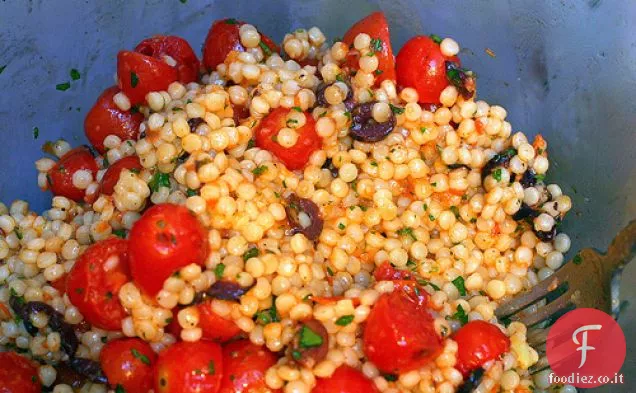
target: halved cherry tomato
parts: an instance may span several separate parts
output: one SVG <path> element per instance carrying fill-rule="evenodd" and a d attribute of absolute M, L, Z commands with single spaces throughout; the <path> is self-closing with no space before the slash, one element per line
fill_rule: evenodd
<path fill-rule="evenodd" d="M 465 325 L 454 334 L 453 338 L 457 343 L 458 347 L 456 369 L 462 373 L 465 377 L 488 361 L 498 358 L 510 349 L 510 340 L 498 327 L 485 321 L 476 320 L 470 322 Z"/>
<path fill-rule="evenodd" d="M 170 56 L 177 62 L 176 66 L 178 74 L 178 80 L 183 83 L 188 83 L 196 81 L 198 79 L 200 63 L 195 53 L 189 43 L 183 38 L 176 36 L 169 36 L 157 35 L 140 42 L 135 49 L 135 51 L 162 61 L 164 56 Z"/>
<path fill-rule="evenodd" d="M 119 88 L 124 92 L 133 105 L 139 104 L 144 102 L 146 96 L 149 92 L 166 90 L 171 83 L 179 79 L 179 74 L 177 68 L 170 66 L 162 60 L 136 52 L 128 51 L 120 51 L 117 57 L 117 71 Z"/>
<path fill-rule="evenodd" d="M 66 292 L 66 280 L 67 276 L 65 273 L 63 276 L 58 279 L 54 281 L 49 283 L 50 286 L 54 288 L 62 295 Z"/>
<path fill-rule="evenodd" d="M 267 387 L 265 380 L 265 374 L 268 369 L 276 363 L 277 357 L 265 347 L 255 345 L 249 340 L 240 340 L 226 344 L 223 348 L 223 362 L 224 374 L 219 393 L 250 393 L 254 392 L 269 393 L 280 392 L 279 389 L 274 390 Z"/>
<path fill-rule="evenodd" d="M 255 132 L 256 140 L 256 146 L 269 151 L 282 161 L 289 170 L 294 170 L 303 168 L 306 164 L 311 154 L 322 146 L 322 139 L 316 134 L 315 127 L 315 121 L 309 112 L 304 112 L 306 121 L 305 125 L 297 129 L 298 139 L 295 145 L 291 147 L 284 147 L 275 141 L 277 134 L 281 129 L 286 127 L 287 115 L 293 109 L 281 108 L 273 109 L 261 122 Z"/>
<path fill-rule="evenodd" d="M 405 270 L 395 269 L 388 261 L 384 261 L 374 272 L 374 277 L 377 281 L 402 280 L 412 280 L 413 278 L 411 271 Z"/>
<path fill-rule="evenodd" d="M 224 342 L 236 336 L 242 332 L 239 327 L 231 320 L 220 316 L 212 310 L 211 301 L 209 300 L 202 303 L 197 306 L 199 313 L 199 323 L 198 327 L 202 329 L 203 338 L 219 342 Z"/>
<path fill-rule="evenodd" d="M 427 36 L 416 36 L 409 40 L 402 48 L 397 55 L 396 62 L 397 83 L 400 88 L 411 87 L 415 89 L 418 93 L 420 103 L 435 104 L 439 102 L 440 92 L 450 84 L 446 75 L 445 61 L 451 61 L 459 63 L 459 59 L 455 56 L 451 57 L 446 57 L 441 53 L 440 46 Z"/>
<path fill-rule="evenodd" d="M 221 347 L 215 343 L 203 340 L 196 342 L 179 342 L 160 352 L 156 365 L 154 381 L 155 392 L 160 393 L 217 393 L 221 386 L 224 370 Z"/>
<path fill-rule="evenodd" d="M 5 393 L 40 393 L 41 389 L 41 384 L 38 375 L 38 370 L 34 362 L 25 357 L 13 352 L 0 352 L 0 392 Z"/>
<path fill-rule="evenodd" d="M 369 35 L 372 40 L 381 40 L 379 41 L 372 41 L 372 49 L 374 44 L 381 45 L 381 50 L 375 52 L 379 62 L 378 68 L 376 74 L 375 84 L 378 85 L 385 80 L 396 80 L 395 59 L 392 49 L 388 24 L 385 16 L 383 12 L 378 11 L 371 14 L 354 24 L 345 34 L 343 38 L 343 42 L 351 47 L 357 35 L 361 33 L 365 33 Z M 347 63 L 352 69 L 359 69 L 359 53 L 356 55 L 348 56 Z"/>
<path fill-rule="evenodd" d="M 95 160 L 88 148 L 84 146 L 81 146 L 71 150 L 61 157 L 58 161 L 47 173 L 47 180 L 52 193 L 58 196 L 64 196 L 77 202 L 82 201 L 85 195 L 85 190 L 77 188 L 73 183 L 73 175 L 80 170 L 88 170 L 95 179 L 98 168 Z"/>
<path fill-rule="evenodd" d="M 122 170 L 126 169 L 134 171 L 141 171 L 143 168 L 137 155 L 129 156 L 120 159 L 109 167 L 102 178 L 101 183 L 101 193 L 107 195 L 112 195 L 114 191 L 115 186 L 119 180 L 120 174 Z"/>
<path fill-rule="evenodd" d="M 130 280 L 128 253 L 128 241 L 117 238 L 108 238 L 92 245 L 84 251 L 77 260 L 68 275 L 66 286 L 66 292 L 72 304 L 77 307 L 86 320 L 94 326 L 104 329 L 117 331 L 121 329 L 121 322 L 127 315 L 119 300 L 118 294 L 121 287 Z"/>
<path fill-rule="evenodd" d="M 338 368 L 329 378 L 317 378 L 316 384 L 311 393 L 376 393 L 378 390 L 373 382 L 367 378 L 359 371 L 347 365 L 343 365 Z"/>
<path fill-rule="evenodd" d="M 132 227 L 129 238 L 130 242 L 129 250 L 131 273 L 134 280 L 138 287 L 148 295 L 153 296 L 162 288 L 165 280 L 177 270 L 192 263 L 203 264 L 208 254 L 208 246 L 207 233 L 194 214 L 182 206 L 171 204 L 160 204 L 149 208 Z"/>
<path fill-rule="evenodd" d="M 148 343 L 138 338 L 124 338 L 110 341 L 103 348 L 100 353 L 100 364 L 102 369 L 108 380 L 109 385 L 115 390 L 120 385 L 126 393 L 145 393 L 152 389 L 153 367 L 156 361 L 157 356 Z"/>
<path fill-rule="evenodd" d="M 372 309 L 367 319 L 363 334 L 364 351 L 367 357 L 381 370 L 388 373 L 399 373 L 409 371 L 425 365 L 433 359 L 442 349 L 442 339 L 437 335 L 433 323 L 433 319 L 426 306 L 427 298 L 423 290 L 416 289 L 413 282 L 407 281 L 397 281 L 400 285 L 392 292 L 381 296 Z"/>
<path fill-rule="evenodd" d="M 84 126 L 85 133 L 88 139 L 95 149 L 103 154 L 106 150 L 103 143 L 104 139 L 109 135 L 116 135 L 122 140 L 136 140 L 139 134 L 139 128 L 144 118 L 141 113 L 133 113 L 130 111 L 123 111 L 116 106 L 112 98 L 120 91 L 118 87 L 112 86 L 104 91 L 99 97 L 94 105 L 88 113 L 85 119 Z"/>
<path fill-rule="evenodd" d="M 223 63 L 230 52 L 234 51 L 243 52 L 245 49 L 240 40 L 239 27 L 246 23 L 232 18 L 228 18 L 215 21 L 208 32 L 203 49 L 203 62 L 208 70 L 215 70 L 217 65 Z M 279 47 L 270 38 L 260 32 L 261 38 L 262 46 L 266 46 L 271 53 L 275 53 L 279 52 Z"/>

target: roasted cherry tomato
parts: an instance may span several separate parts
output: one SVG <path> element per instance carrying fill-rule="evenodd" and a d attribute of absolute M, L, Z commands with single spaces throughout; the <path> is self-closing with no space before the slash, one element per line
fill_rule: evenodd
<path fill-rule="evenodd" d="M 294 109 L 281 108 L 276 109 L 267 115 L 261 122 L 255 132 L 256 138 L 256 146 L 269 151 L 282 161 L 289 170 L 294 170 L 303 168 L 308 161 L 311 154 L 322 146 L 321 138 L 317 134 L 315 130 L 315 121 L 309 112 L 304 112 L 306 121 L 305 125 L 297 129 L 298 137 L 296 144 L 291 147 L 283 147 L 275 140 L 279 131 L 287 126 L 287 114 Z"/>
<path fill-rule="evenodd" d="M 198 342 L 179 342 L 160 352 L 156 365 L 154 383 L 156 393 L 217 393 L 221 386 L 224 370 L 221 347 L 215 343 L 203 340 Z"/>
<path fill-rule="evenodd" d="M 65 273 L 63 276 L 56 280 L 52 282 L 47 283 L 55 289 L 62 295 L 66 292 L 66 280 L 67 276 Z"/>
<path fill-rule="evenodd" d="M 116 390 L 119 385 L 123 388 L 126 393 L 147 393 L 153 386 L 153 367 L 156 361 L 156 355 L 148 343 L 138 338 L 126 338 L 110 341 L 104 346 L 100 353 L 100 361 L 101 367 L 108 380 L 110 387 Z"/>
<path fill-rule="evenodd" d="M 113 194 L 115 185 L 116 185 L 119 179 L 121 171 L 125 169 L 140 172 L 143 168 L 137 155 L 132 156 L 128 156 L 121 159 L 116 162 L 109 167 L 102 178 L 101 183 L 101 193 L 107 195 Z"/>
<path fill-rule="evenodd" d="M 457 343 L 458 347 L 456 369 L 460 371 L 465 377 L 488 361 L 498 358 L 510 349 L 510 340 L 498 327 L 485 321 L 476 320 L 468 323 L 456 332 L 453 338 Z"/>
<path fill-rule="evenodd" d="M 193 213 L 183 206 L 171 204 L 160 204 L 149 208 L 133 226 L 130 232 L 130 263 L 132 276 L 137 286 L 148 295 L 153 296 L 162 289 L 164 281 L 177 270 L 192 263 L 203 264 L 208 254 L 208 247 L 207 232 Z"/>
<path fill-rule="evenodd" d="M 99 242 L 92 245 L 81 254 L 68 274 L 66 292 L 72 304 L 77 307 L 86 320 L 91 324 L 99 328 L 116 331 L 121 330 L 121 322 L 127 315 L 119 300 L 118 294 L 121 287 L 130 280 L 128 256 L 128 241 L 114 237 Z"/>
<path fill-rule="evenodd" d="M 374 272 L 374 278 L 378 281 L 403 280 L 411 280 L 413 279 L 411 271 L 405 270 L 395 269 L 388 261 L 384 261 Z"/>
<path fill-rule="evenodd" d="M 217 65 L 223 63 L 230 52 L 235 51 L 242 52 L 246 50 L 241 43 L 239 29 L 245 22 L 240 21 L 230 18 L 215 21 L 208 32 L 203 49 L 203 63 L 208 70 L 215 70 Z M 264 54 L 279 52 L 279 47 L 268 37 L 261 33 L 261 43 L 259 44 L 265 53 Z"/>
<path fill-rule="evenodd" d="M 367 33 L 371 38 L 371 49 L 375 52 L 379 62 L 378 68 L 376 74 L 375 84 L 378 85 L 384 80 L 396 80 L 395 59 L 392 49 L 388 24 L 383 12 L 378 11 L 371 14 L 354 24 L 345 34 L 343 38 L 343 42 L 351 47 L 357 35 L 361 33 Z M 359 53 L 351 50 L 351 54 L 347 56 L 347 64 L 353 69 L 359 69 Z"/>
<path fill-rule="evenodd" d="M 120 51 L 117 57 L 117 66 L 118 84 L 120 88 L 126 95 L 133 105 L 144 103 L 146 95 L 150 92 L 166 90 L 171 83 L 179 79 L 179 74 L 177 68 L 171 66 L 164 61 L 159 59 L 136 52 L 128 51 Z"/>
<path fill-rule="evenodd" d="M 105 90 L 99 97 L 94 105 L 88 113 L 85 119 L 84 126 L 85 133 L 90 143 L 94 146 L 96 150 L 103 154 L 106 150 L 103 143 L 105 138 L 109 135 L 116 135 L 122 140 L 136 140 L 139 134 L 139 128 L 144 118 L 141 113 L 134 113 L 130 111 L 123 111 L 116 106 L 112 98 L 120 91 L 118 87 L 114 86 Z"/>
<path fill-rule="evenodd" d="M 80 170 L 88 170 L 94 179 L 98 171 L 98 167 L 94 158 L 88 148 L 82 146 L 71 150 L 61 157 L 58 161 L 47 173 L 47 180 L 52 193 L 58 196 L 63 196 L 78 202 L 82 201 L 85 195 L 85 190 L 76 187 L 73 183 L 73 175 Z"/>
<path fill-rule="evenodd" d="M 236 336 L 242 332 L 239 327 L 231 320 L 220 316 L 212 310 L 211 301 L 209 300 L 198 305 L 197 307 L 199 311 L 199 323 L 198 327 L 202 329 L 202 334 L 204 338 L 220 342 L 224 342 Z"/>
<path fill-rule="evenodd" d="M 397 56 L 396 63 L 397 83 L 400 88 L 411 87 L 415 89 L 418 93 L 420 103 L 430 103 L 434 104 L 439 102 L 440 94 L 449 84 L 446 72 L 445 61 L 451 61 L 459 63 L 459 59 L 455 56 L 451 57 L 446 57 L 441 53 L 440 46 L 427 36 L 416 36 L 408 41 L 399 52 Z"/>
<path fill-rule="evenodd" d="M 310 391 L 313 393 L 376 393 L 378 391 L 373 382 L 367 378 L 359 371 L 347 365 L 343 365 L 338 368 L 329 378 L 317 378 L 315 387 Z"/>
<path fill-rule="evenodd" d="M 367 319 L 363 334 L 364 351 L 368 358 L 382 371 L 388 373 L 400 373 L 412 370 L 423 366 L 433 359 L 442 349 L 442 340 L 437 334 L 435 330 L 432 316 L 428 313 L 427 298 L 424 291 L 416 288 L 412 282 L 397 281 L 405 285 L 400 285 L 392 292 L 381 296 L 372 309 Z"/>
<path fill-rule="evenodd" d="M 176 66 L 178 74 L 178 80 L 183 83 L 188 83 L 196 81 L 198 79 L 200 63 L 195 53 L 190 45 L 185 39 L 175 36 L 169 36 L 157 35 L 140 42 L 135 49 L 135 51 L 163 61 L 164 56 L 171 56 L 176 62 Z"/>
<path fill-rule="evenodd" d="M 0 352 L 0 392 L 5 393 L 41 393 L 41 384 L 38 375 L 38 369 L 33 361 L 14 352 Z"/>
<path fill-rule="evenodd" d="M 268 369 L 276 363 L 277 357 L 265 347 L 255 345 L 250 340 L 240 340 L 226 344 L 223 348 L 223 364 L 224 372 L 219 393 L 247 393 L 256 392 L 267 393 L 280 392 L 280 390 L 275 390 L 268 388 L 265 382 L 265 374 Z"/>

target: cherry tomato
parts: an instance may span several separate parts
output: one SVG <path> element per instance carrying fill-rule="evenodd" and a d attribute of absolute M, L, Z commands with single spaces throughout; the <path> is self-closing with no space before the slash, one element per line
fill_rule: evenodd
<path fill-rule="evenodd" d="M 223 63 L 230 52 L 234 51 L 243 52 L 245 49 L 240 40 L 239 27 L 246 23 L 230 18 L 215 21 L 208 32 L 203 49 L 203 62 L 208 70 L 215 70 L 217 65 Z M 261 33 L 261 48 L 266 52 L 268 51 L 262 47 L 266 46 L 271 53 L 275 53 L 279 52 L 279 47 L 268 37 Z"/>
<path fill-rule="evenodd" d="M 82 201 L 85 195 L 85 190 L 77 188 L 73 183 L 73 175 L 80 170 L 85 170 L 89 171 L 94 179 L 98 171 L 98 167 L 93 156 L 87 147 L 82 146 L 71 150 L 61 157 L 58 161 L 47 173 L 47 180 L 50 188 L 54 195 L 63 196 L 78 202 Z"/>
<path fill-rule="evenodd" d="M 411 280 L 413 279 L 412 275 L 410 271 L 406 270 L 395 269 L 388 261 L 384 261 L 374 272 L 374 278 L 378 281 L 403 280 Z"/>
<path fill-rule="evenodd" d="M 104 139 L 109 135 L 116 135 L 122 140 L 136 140 L 139 134 L 139 128 L 144 118 L 141 113 L 133 113 L 130 111 L 123 111 L 116 106 L 112 98 L 120 91 L 118 87 L 112 86 L 104 91 L 99 97 L 94 105 L 88 113 L 85 119 L 84 126 L 85 133 L 88 139 L 95 149 L 103 154 L 106 150 L 103 143 Z"/>
<path fill-rule="evenodd" d="M 498 358 L 510 349 L 510 340 L 498 327 L 485 321 L 476 320 L 468 323 L 456 332 L 453 338 L 458 343 L 457 361 L 455 368 L 459 371 L 466 377 L 473 371 L 482 366 L 485 362 Z"/>
<path fill-rule="evenodd" d="M 248 340 L 240 340 L 226 344 L 223 348 L 223 362 L 224 374 L 219 393 L 248 393 L 255 392 L 266 393 L 281 392 L 277 389 L 275 390 L 269 389 L 265 383 L 265 374 L 268 369 L 276 363 L 277 357 L 265 347 L 258 346 L 252 343 Z"/>
<path fill-rule="evenodd" d="M 58 291 L 60 295 L 63 295 L 66 291 L 66 280 L 67 276 L 65 273 L 63 276 L 58 279 L 54 281 L 49 283 L 50 286 L 54 288 Z"/>
<path fill-rule="evenodd" d="M 104 329 L 117 331 L 121 329 L 121 322 L 127 315 L 119 300 L 118 294 L 121 287 L 130 280 L 128 254 L 128 241 L 112 237 L 92 245 L 84 251 L 77 260 L 68 275 L 66 286 L 66 292 L 72 304 L 76 306 L 87 321 L 94 326 Z"/>
<path fill-rule="evenodd" d="M 160 393 L 217 393 L 221 386 L 224 370 L 221 347 L 215 343 L 207 341 L 197 342 L 179 342 L 160 352 L 156 365 L 155 374 L 155 392 Z"/>
<path fill-rule="evenodd" d="M 315 127 L 315 121 L 309 112 L 304 112 L 306 121 L 305 125 L 297 129 L 298 139 L 295 145 L 291 147 L 283 147 L 274 140 L 280 130 L 286 127 L 287 115 L 292 109 L 281 108 L 276 109 L 267 115 L 261 122 L 256 131 L 256 146 L 269 151 L 282 161 L 289 170 L 301 169 L 305 166 L 311 154 L 322 146 L 321 138 L 316 134 Z"/>
<path fill-rule="evenodd" d="M 376 393 L 378 390 L 373 382 L 367 378 L 359 371 L 347 365 L 343 365 L 338 368 L 329 378 L 317 378 L 315 387 L 310 391 L 313 393 Z"/>
<path fill-rule="evenodd" d="M 160 204 L 149 208 L 133 226 L 130 232 L 130 263 L 132 276 L 137 286 L 148 295 L 153 296 L 162 289 L 164 281 L 177 270 L 192 263 L 203 265 L 208 253 L 208 247 L 207 232 L 197 218 L 185 207 L 172 204 Z"/>
<path fill-rule="evenodd" d="M 416 36 L 411 39 L 405 44 L 397 55 L 396 64 L 397 82 L 399 87 L 413 87 L 418 93 L 420 103 L 439 103 L 440 92 L 450 84 L 446 75 L 445 61 L 449 61 L 460 62 L 456 56 L 450 57 L 445 57 L 441 52 L 439 45 L 427 36 Z"/>
<path fill-rule="evenodd" d="M 354 24 L 345 34 L 342 41 L 350 47 L 353 43 L 356 36 L 361 33 L 366 33 L 371 37 L 372 41 L 371 49 L 375 46 L 381 46 L 381 50 L 375 52 L 379 62 L 378 68 L 376 74 L 375 84 L 378 85 L 385 80 L 396 80 L 395 59 L 390 40 L 390 34 L 387 21 L 383 12 L 378 11 L 371 14 Z M 352 69 L 359 69 L 359 52 L 351 56 L 348 56 L 347 63 Z"/>
<path fill-rule="evenodd" d="M 120 51 L 117 57 L 117 71 L 119 88 L 124 92 L 133 105 L 144 103 L 146 95 L 150 92 L 166 90 L 171 83 L 179 79 L 179 74 L 177 68 L 170 66 L 162 60 L 136 52 L 126 51 Z"/>
<path fill-rule="evenodd" d="M 116 389 L 120 385 L 126 393 L 146 393 L 152 388 L 153 368 L 157 356 L 148 343 L 138 338 L 124 338 L 114 340 L 107 343 L 100 352 L 100 361 L 101 367 L 108 380 L 110 387 Z"/>
<path fill-rule="evenodd" d="M 427 298 L 423 290 L 416 290 L 412 282 L 400 282 L 406 285 L 400 285 L 392 292 L 381 296 L 377 301 L 367 319 L 363 334 L 364 353 L 382 371 L 388 373 L 399 373 L 409 371 L 425 365 L 435 357 L 442 348 L 442 340 L 437 334 L 434 328 L 433 319 L 426 306 Z"/>
<path fill-rule="evenodd" d="M 202 334 L 204 338 L 220 342 L 224 342 L 236 336 L 242 332 L 239 327 L 231 320 L 218 315 L 212 309 L 211 302 L 210 300 L 202 303 L 197 306 L 199 313 L 199 326 L 202 330 Z"/>
<path fill-rule="evenodd" d="M 101 193 L 108 195 L 112 195 L 114 191 L 115 186 L 119 180 L 120 174 L 122 170 L 126 169 L 134 171 L 141 171 L 143 168 L 137 155 L 133 156 L 128 156 L 121 159 L 116 162 L 109 167 L 102 178 L 101 183 Z"/>
<path fill-rule="evenodd" d="M 170 56 L 177 62 L 176 66 L 178 74 L 178 80 L 183 83 L 188 83 L 196 81 L 198 79 L 200 63 L 195 53 L 190 45 L 185 39 L 175 36 L 169 36 L 157 35 L 140 42 L 135 49 L 135 51 L 163 61 L 164 56 Z"/>
<path fill-rule="evenodd" d="M 0 392 L 5 393 L 41 393 L 41 384 L 38 375 L 38 370 L 34 362 L 25 357 L 13 352 L 0 352 Z"/>

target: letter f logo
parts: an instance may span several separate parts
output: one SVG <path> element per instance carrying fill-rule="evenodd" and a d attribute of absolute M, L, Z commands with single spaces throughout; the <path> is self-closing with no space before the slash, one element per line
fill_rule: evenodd
<path fill-rule="evenodd" d="M 587 345 L 588 339 L 588 330 L 601 330 L 602 325 L 598 324 L 599 325 L 586 325 L 582 326 L 574 331 L 572 335 L 572 339 L 575 344 L 580 345 L 576 350 L 582 352 L 581 357 L 581 362 L 578 368 L 580 369 L 585 364 L 586 360 L 586 355 L 588 350 L 594 350 L 597 348 Z M 582 342 L 579 342 L 577 335 L 582 331 Z"/>

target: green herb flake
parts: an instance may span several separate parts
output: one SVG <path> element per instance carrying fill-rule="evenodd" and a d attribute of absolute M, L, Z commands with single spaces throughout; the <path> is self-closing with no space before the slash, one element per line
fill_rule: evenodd
<path fill-rule="evenodd" d="M 425 127 L 421 127 L 420 130 L 421 133 L 424 134 L 429 132 L 429 129 Z"/>
<path fill-rule="evenodd" d="M 394 382 L 397 381 L 398 377 L 396 374 L 390 374 L 386 373 L 388 374 L 383 374 L 381 375 L 385 378 L 384 379 L 390 382 Z"/>
<path fill-rule="evenodd" d="M 546 177 L 545 174 L 539 174 L 541 175 L 536 175 L 535 177 L 538 182 L 544 182 Z"/>
<path fill-rule="evenodd" d="M 583 261 L 583 258 L 578 254 L 573 258 L 572 262 L 576 265 L 580 265 Z"/>
<path fill-rule="evenodd" d="M 298 112 L 302 112 L 302 109 L 300 107 L 296 106 L 292 107 L 291 109 Z"/>
<path fill-rule="evenodd" d="M 250 248 L 244 253 L 242 257 L 244 261 L 246 261 L 252 258 L 259 256 L 259 249 L 255 247 L 251 247 L 253 248 Z"/>
<path fill-rule="evenodd" d="M 438 286 L 429 281 L 422 279 L 418 279 L 417 282 L 419 285 L 426 286 L 431 286 L 434 290 L 439 291 L 441 288 Z"/>
<path fill-rule="evenodd" d="M 131 348 L 131 352 L 134 357 L 138 359 L 143 363 L 147 365 L 150 365 L 150 361 L 148 357 L 145 355 L 139 352 L 137 349 L 133 348 L 132 350 Z"/>
<path fill-rule="evenodd" d="M 130 79 L 131 85 L 134 89 L 138 84 L 139 82 L 139 78 L 138 76 L 135 72 L 131 71 L 130 74 Z"/>
<path fill-rule="evenodd" d="M 346 226 L 342 223 L 340 223 L 339 222 L 338 227 L 340 230 L 345 230 Z"/>
<path fill-rule="evenodd" d="M 300 351 L 296 350 L 293 350 L 291 354 L 293 359 L 296 360 L 300 360 L 302 356 L 302 353 Z"/>
<path fill-rule="evenodd" d="M 379 38 L 375 38 L 371 39 L 371 50 L 374 52 L 380 52 L 383 48 L 383 41 Z"/>
<path fill-rule="evenodd" d="M 225 264 L 221 263 L 215 266 L 214 273 L 217 279 L 221 279 L 223 275 L 225 268 Z"/>
<path fill-rule="evenodd" d="M 417 263 L 411 259 L 409 258 L 407 261 L 406 265 L 410 270 L 415 271 L 417 268 Z"/>
<path fill-rule="evenodd" d="M 344 84 L 345 80 L 342 74 L 338 74 L 336 77 L 336 81 L 343 82 Z"/>
<path fill-rule="evenodd" d="M 460 214 L 459 209 L 457 206 L 451 206 L 450 208 L 451 212 L 455 215 L 456 219 L 458 219 L 460 218 Z"/>
<path fill-rule="evenodd" d="M 477 222 L 477 218 L 474 218 L 474 217 L 470 219 L 470 223 L 475 223 Z"/>
<path fill-rule="evenodd" d="M 299 343 L 302 348 L 311 348 L 321 346 L 323 343 L 323 338 L 317 333 L 304 324 L 300 331 L 300 338 Z"/>
<path fill-rule="evenodd" d="M 326 270 L 327 270 L 327 272 L 330 276 L 334 276 L 334 273 L 332 269 L 330 269 L 332 268 L 328 266 Z"/>
<path fill-rule="evenodd" d="M 33 137 L 34 139 L 38 139 L 40 130 L 39 129 L 38 127 L 34 127 L 33 130 Z"/>
<path fill-rule="evenodd" d="M 7 65 L 2 65 L 4 66 L 0 66 L 0 74 L 6 69 Z"/>
<path fill-rule="evenodd" d="M 106 336 L 104 336 L 100 338 L 100 341 L 105 344 L 107 343 L 108 339 Z"/>
<path fill-rule="evenodd" d="M 269 168 L 265 165 L 261 165 L 252 170 L 252 173 L 257 176 L 259 176 L 265 172 Z"/>
<path fill-rule="evenodd" d="M 148 184 L 150 188 L 153 192 L 158 192 L 160 187 L 165 187 L 169 188 L 170 186 L 170 182 L 169 175 L 164 173 L 157 172 L 153 176 Z"/>
<path fill-rule="evenodd" d="M 64 91 L 68 90 L 71 86 L 70 87 L 70 82 L 65 82 L 56 85 L 56 90 L 60 91 Z"/>
<path fill-rule="evenodd" d="M 286 122 L 287 127 L 292 127 L 290 126 L 298 123 L 298 121 L 294 119 L 293 119 L 288 119 Z"/>
<path fill-rule="evenodd" d="M 377 68 L 374 72 L 375 75 L 379 75 L 383 73 L 383 70 L 378 69 Z"/>
<path fill-rule="evenodd" d="M 429 36 L 435 43 L 439 45 L 442 41 L 441 37 L 435 34 L 430 34 Z"/>
<path fill-rule="evenodd" d="M 224 22 L 227 24 L 234 25 L 238 24 L 237 20 L 233 18 L 228 18 L 227 20 L 226 18 Z"/>
<path fill-rule="evenodd" d="M 461 305 L 457 305 L 457 311 L 453 314 L 451 318 L 456 320 L 460 322 L 462 326 L 468 323 L 468 316 L 465 311 Z"/>
<path fill-rule="evenodd" d="M 262 50 L 264 52 L 265 56 L 270 56 L 272 53 L 272 51 L 270 47 L 265 43 L 261 40 L 258 45 Z"/>
<path fill-rule="evenodd" d="M 435 216 L 431 214 L 429 214 L 429 220 L 431 221 L 435 221 Z"/>
<path fill-rule="evenodd" d="M 255 147 L 255 143 L 256 143 L 254 139 L 250 139 L 247 144 L 247 149 L 250 149 Z"/>
<path fill-rule="evenodd" d="M 124 229 L 117 229 L 112 231 L 112 234 L 120 238 L 125 239 L 126 237 L 126 230 Z"/>
<path fill-rule="evenodd" d="M 453 280 L 452 281 L 453 285 L 458 289 L 460 296 L 466 296 L 467 292 L 465 286 L 464 278 L 461 276 L 459 276 Z"/>
<path fill-rule="evenodd" d="M 117 384 L 115 389 L 115 393 L 126 393 L 126 392 L 122 385 L 121 384 Z"/>
<path fill-rule="evenodd" d="M 404 108 L 396 106 L 392 104 L 389 104 L 389 105 L 391 109 L 394 114 L 403 114 L 405 110 Z"/>
<path fill-rule="evenodd" d="M 214 361 L 210 361 L 208 365 L 208 374 L 211 375 L 215 375 L 215 365 Z"/>
<path fill-rule="evenodd" d="M 353 320 L 354 319 L 354 315 L 347 315 L 340 317 L 335 321 L 336 325 L 341 326 L 346 326 L 350 324 Z"/>
<path fill-rule="evenodd" d="M 410 237 L 413 241 L 417 241 L 417 239 L 414 234 L 413 231 L 413 229 L 409 227 L 405 227 L 400 229 L 396 233 L 401 236 L 406 236 Z"/>
<path fill-rule="evenodd" d="M 74 68 L 70 70 L 70 76 L 73 81 L 79 80 L 81 77 L 80 73 L 76 68 L 75 70 Z"/>
<path fill-rule="evenodd" d="M 186 196 L 189 197 L 195 196 L 198 195 L 198 191 L 193 189 L 188 188 L 186 191 Z"/>
<path fill-rule="evenodd" d="M 492 177 L 498 182 L 500 182 L 502 178 L 502 169 L 500 168 L 498 168 L 492 172 Z"/>
<path fill-rule="evenodd" d="M 375 161 L 371 161 L 370 165 L 376 167 L 378 167 L 378 163 Z"/>

